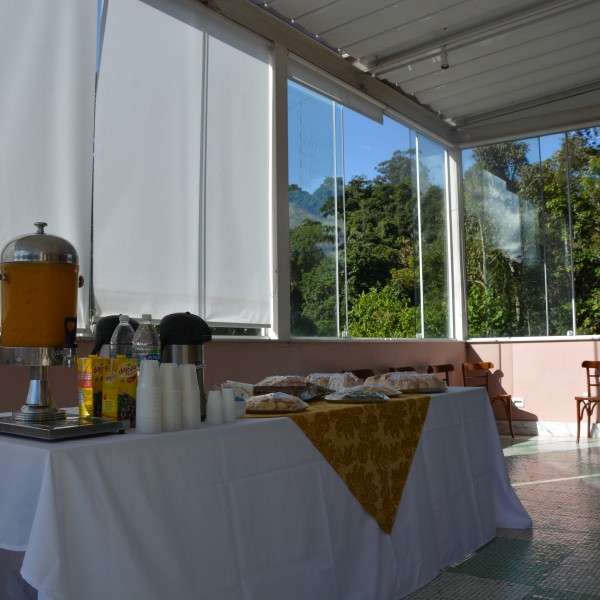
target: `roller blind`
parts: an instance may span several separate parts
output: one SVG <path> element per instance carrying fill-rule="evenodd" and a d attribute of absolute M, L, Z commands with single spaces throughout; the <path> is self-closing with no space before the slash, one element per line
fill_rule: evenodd
<path fill-rule="evenodd" d="M 169 313 L 189 310 L 214 324 L 266 325 L 270 323 L 271 272 L 270 253 L 271 71 L 269 50 L 265 41 L 247 33 L 196 3 L 183 0 L 111 0 L 106 7 L 97 95 L 94 203 L 94 299 L 100 314 L 128 313 L 136 316 L 145 311 L 158 318 Z"/>
<path fill-rule="evenodd" d="M 78 323 L 81 328 L 88 322 L 88 286 L 90 280 L 92 161 L 97 11 L 97 0 L 3 0 L 0 4 L 0 152 L 0 250 L 14 237 L 35 233 L 34 221 L 48 222 L 46 233 L 60 236 L 69 241 L 77 250 L 81 272 L 87 283 L 78 293 Z"/>

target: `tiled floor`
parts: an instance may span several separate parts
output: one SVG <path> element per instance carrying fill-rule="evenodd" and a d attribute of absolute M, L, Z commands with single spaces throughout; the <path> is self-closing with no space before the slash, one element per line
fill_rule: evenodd
<path fill-rule="evenodd" d="M 532 438 L 501 437 L 510 478 L 519 497 L 533 519 L 533 528 L 527 531 L 499 529 L 494 540 L 461 562 L 447 568 L 433 582 L 409 596 L 409 600 L 519 600 L 550 599 L 571 600 L 600 599 L 600 440 L 582 440 L 578 445 L 573 438 L 540 437 Z"/>

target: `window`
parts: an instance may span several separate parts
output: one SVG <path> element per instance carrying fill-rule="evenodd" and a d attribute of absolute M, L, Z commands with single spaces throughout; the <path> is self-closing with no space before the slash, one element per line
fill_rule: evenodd
<path fill-rule="evenodd" d="M 290 79 L 288 86 L 290 251 L 291 255 L 291 331 L 294 336 L 338 336 L 391 338 L 447 337 L 449 330 L 447 229 L 446 225 L 445 152 L 440 146 L 389 118 L 375 120 L 363 110 L 354 110 L 327 95 Z"/>
<path fill-rule="evenodd" d="M 553 336 L 600 333 L 600 280 L 596 275 L 600 266 L 600 247 L 596 229 L 598 225 L 599 180 L 598 157 L 600 153 L 598 128 L 525 140 L 495 144 L 465 151 L 463 155 L 464 177 L 466 271 L 467 280 L 469 337 Z"/>

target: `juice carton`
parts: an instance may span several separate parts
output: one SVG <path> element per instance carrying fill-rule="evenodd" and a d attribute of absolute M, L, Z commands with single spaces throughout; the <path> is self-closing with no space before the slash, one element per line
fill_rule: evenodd
<path fill-rule="evenodd" d="M 120 420 L 130 419 L 130 427 L 135 427 L 137 375 L 137 362 L 135 358 L 119 356 L 111 359 L 109 370 L 104 376 L 102 391 L 102 417 Z"/>
<path fill-rule="evenodd" d="M 94 355 L 90 355 L 92 362 L 92 384 L 93 406 L 93 417 L 102 417 L 102 391 L 104 378 L 110 369 L 110 358 L 104 358 Z"/>
<path fill-rule="evenodd" d="M 93 401 L 92 378 L 92 357 L 77 358 L 78 375 L 77 379 L 78 385 L 78 397 L 79 417 L 84 418 L 93 416 Z"/>

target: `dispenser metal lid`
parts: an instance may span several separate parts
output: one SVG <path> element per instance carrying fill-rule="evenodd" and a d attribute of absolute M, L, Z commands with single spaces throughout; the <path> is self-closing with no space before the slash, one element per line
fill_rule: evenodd
<path fill-rule="evenodd" d="M 183 313 L 175 313 L 167 315 L 161 320 L 159 329 L 161 344 L 163 348 L 167 345 L 199 345 L 212 340 L 212 335 L 209 326 L 202 318 L 189 312 Z"/>
<path fill-rule="evenodd" d="M 57 236 L 45 233 L 44 228 L 48 224 L 44 222 L 36 222 L 37 232 L 34 234 L 25 235 L 15 238 L 8 243 L 3 250 L 0 258 L 0 262 L 4 263 L 21 262 L 42 262 L 65 263 L 78 265 L 78 256 L 76 250 L 69 242 L 62 238 Z"/>

